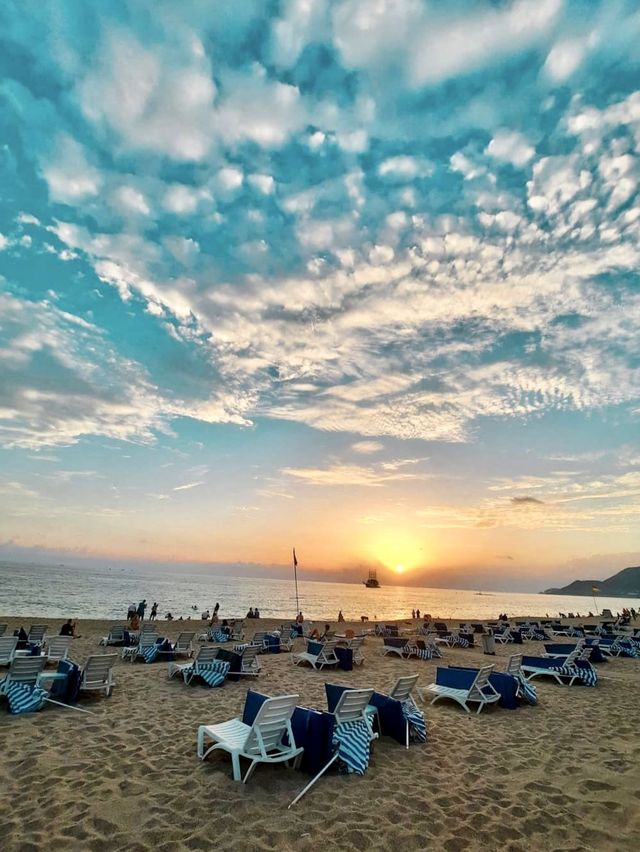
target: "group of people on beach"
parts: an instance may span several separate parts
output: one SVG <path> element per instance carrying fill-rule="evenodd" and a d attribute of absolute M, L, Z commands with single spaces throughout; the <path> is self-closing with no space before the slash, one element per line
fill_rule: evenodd
<path fill-rule="evenodd" d="M 257 618 L 261 618 L 260 613 L 257 607 L 253 608 L 254 607 L 250 607 L 249 611 L 247 613 L 246 618 L 250 618 L 254 619 Z"/>
<path fill-rule="evenodd" d="M 419 620 L 421 617 L 421 612 L 419 608 L 414 609 L 416 610 L 412 610 L 411 615 L 412 620 Z M 423 616 L 424 621 L 428 621 L 431 620 L 431 615 L 425 612 Z"/>

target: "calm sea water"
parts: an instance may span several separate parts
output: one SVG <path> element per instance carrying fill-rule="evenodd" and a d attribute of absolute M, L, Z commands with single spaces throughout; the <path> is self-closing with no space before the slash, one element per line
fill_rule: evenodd
<path fill-rule="evenodd" d="M 160 617 L 169 611 L 175 616 L 199 618 L 201 610 L 211 609 L 219 600 L 221 617 L 245 615 L 250 606 L 258 606 L 263 617 L 290 619 L 295 615 L 295 593 L 292 581 L 221 576 L 205 569 L 190 571 L 158 568 L 88 567 L 21 565 L 0 562 L 0 613 L 6 615 L 120 619 L 126 615 L 128 604 L 145 598 L 149 604 L 158 600 Z M 444 618 L 493 618 L 502 612 L 515 616 L 555 616 L 560 612 L 595 612 L 593 598 L 500 592 L 480 593 L 474 591 L 390 586 L 374 590 L 355 584 L 307 582 L 299 578 L 300 607 L 308 619 L 335 620 L 341 608 L 347 620 L 366 615 L 372 620 L 407 618 L 413 608 Z M 638 603 L 628 599 L 597 597 L 598 608 L 608 607 L 614 612 Z"/>

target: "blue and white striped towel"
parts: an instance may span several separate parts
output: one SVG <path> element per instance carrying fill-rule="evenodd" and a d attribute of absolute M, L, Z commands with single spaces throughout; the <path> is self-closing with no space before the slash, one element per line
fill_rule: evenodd
<path fill-rule="evenodd" d="M 415 646 L 410 646 L 406 649 L 410 651 L 411 655 L 423 660 L 431 660 L 433 657 L 433 652 L 432 648 L 428 647 L 422 648 Z"/>
<path fill-rule="evenodd" d="M 564 665 L 549 668 L 552 671 L 556 671 L 560 674 L 575 677 L 585 685 L 591 687 L 597 687 L 597 671 L 590 665 L 586 666 Z"/>
<path fill-rule="evenodd" d="M 454 634 L 453 637 L 453 644 L 459 646 L 463 648 L 469 648 L 469 640 L 464 637 Z"/>
<path fill-rule="evenodd" d="M 48 693 L 40 687 L 13 681 L 7 675 L 0 683 L 0 694 L 6 695 L 9 705 L 9 709 L 12 714 L 20 714 L 40 710 L 43 706 Z"/>
<path fill-rule="evenodd" d="M 517 693 L 519 698 L 520 696 L 527 704 L 534 705 L 538 704 L 537 692 L 536 687 L 532 684 L 528 682 L 522 674 L 514 675 L 518 684 Z"/>
<path fill-rule="evenodd" d="M 138 654 L 142 656 L 146 664 L 154 662 L 157 656 L 159 651 L 159 647 L 156 643 L 152 645 L 148 645 L 140 646 L 138 650 Z"/>
<path fill-rule="evenodd" d="M 636 658 L 640 657 L 640 652 L 636 646 L 635 643 L 630 640 L 624 640 L 616 639 L 611 645 L 611 651 L 614 651 L 621 656 Z"/>
<path fill-rule="evenodd" d="M 193 668 L 193 674 L 202 678 L 209 686 L 214 687 L 220 686 L 224 683 L 230 667 L 229 662 L 220 660 L 215 660 L 205 663 L 194 663 Z"/>
<path fill-rule="evenodd" d="M 352 721 L 344 722 L 336 726 L 333 735 L 333 739 L 338 748 L 339 759 L 347 766 L 348 771 L 362 776 L 368 767 L 369 759 L 369 747 L 371 735 L 369 726 L 364 719 L 357 719 Z"/>
<path fill-rule="evenodd" d="M 230 639 L 229 635 L 225 632 L 220 630 L 221 631 L 213 631 L 211 634 L 213 641 L 218 642 L 226 642 Z"/>
<path fill-rule="evenodd" d="M 409 726 L 409 730 L 410 740 L 414 742 L 427 742 L 427 736 L 426 724 L 423 712 L 416 706 L 412 698 L 408 697 L 402 704 L 403 715 Z"/>
<path fill-rule="evenodd" d="M 237 644 L 233 646 L 233 650 L 235 653 L 239 653 L 241 654 L 245 649 L 249 647 L 251 643 L 245 643 L 241 644 Z"/>

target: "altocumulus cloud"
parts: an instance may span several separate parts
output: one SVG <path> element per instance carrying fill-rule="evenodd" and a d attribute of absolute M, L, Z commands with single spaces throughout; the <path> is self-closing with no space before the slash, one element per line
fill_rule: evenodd
<path fill-rule="evenodd" d="M 523 419 L 557 411 L 583 413 L 614 406 L 637 410 L 640 393 L 640 286 L 640 210 L 637 193 L 640 104 L 637 43 L 640 27 L 636 3 L 578 4 L 557 0 L 454 4 L 436 15 L 432 4 L 408 0 L 233 4 L 213 15 L 208 4 L 158 1 L 119 7 L 90 2 L 81 21 L 69 5 L 5 3 L 2 9 L 2 125 L 7 144 L 0 153 L 2 281 L 0 439 L 23 447 L 72 442 L 93 434 L 148 442 L 175 417 L 246 426 L 263 416 L 362 436 L 354 451 L 373 454 L 381 437 L 469 441 L 482 418 Z M 288 472 L 311 481 L 379 483 L 382 474 L 356 468 Z"/>

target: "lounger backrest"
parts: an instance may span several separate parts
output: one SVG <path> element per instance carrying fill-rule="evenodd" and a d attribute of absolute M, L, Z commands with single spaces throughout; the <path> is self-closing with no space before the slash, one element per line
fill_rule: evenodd
<path fill-rule="evenodd" d="M 8 626 L 7 623 L 0 623 L 0 638 L 3 637 L 6 632 Z"/>
<path fill-rule="evenodd" d="M 156 633 L 157 631 L 156 625 L 152 622 L 143 622 L 141 628 L 141 635 L 143 636 L 149 633 Z"/>
<path fill-rule="evenodd" d="M 140 646 L 148 646 L 156 644 L 156 640 L 159 638 L 157 632 L 147 632 L 141 634 L 139 642 Z"/>
<path fill-rule="evenodd" d="M 581 647 L 576 646 L 567 656 L 564 661 L 564 665 L 570 665 L 579 657 L 582 652 Z"/>
<path fill-rule="evenodd" d="M 188 648 L 192 642 L 195 636 L 195 632 L 181 632 L 177 638 L 175 648 Z"/>
<path fill-rule="evenodd" d="M 52 638 L 48 641 L 47 654 L 47 658 L 54 658 L 63 657 L 68 650 L 73 637 L 69 636 L 57 636 Z"/>
<path fill-rule="evenodd" d="M 121 626 L 112 626 L 109 631 L 108 641 L 116 642 L 120 642 L 124 641 L 124 628 Z"/>
<path fill-rule="evenodd" d="M 103 684 L 107 682 L 109 678 L 109 673 L 118 658 L 118 654 L 89 655 L 82 674 L 82 682 L 85 686 L 90 685 Z"/>
<path fill-rule="evenodd" d="M 338 639 L 333 637 L 326 640 L 323 644 L 319 656 L 322 655 L 326 659 L 330 659 L 335 658 L 335 650 L 338 644 Z"/>
<path fill-rule="evenodd" d="M 28 639 L 29 642 L 37 643 L 42 642 L 49 626 L 45 625 L 32 625 L 29 630 Z"/>
<path fill-rule="evenodd" d="M 469 693 L 480 692 L 489 684 L 489 677 L 494 668 L 494 665 L 488 665 L 480 668 L 473 683 L 470 688 Z"/>
<path fill-rule="evenodd" d="M 389 693 L 390 697 L 401 702 L 405 701 L 410 695 L 419 678 L 419 674 L 399 677 Z"/>
<path fill-rule="evenodd" d="M 265 756 L 280 745 L 284 734 L 288 734 L 290 747 L 295 748 L 290 722 L 298 700 L 298 695 L 272 697 L 263 702 L 247 736 L 243 750 L 246 754 L 259 754 Z"/>
<path fill-rule="evenodd" d="M 218 647 L 206 646 L 202 646 L 199 651 L 196 658 L 196 663 L 203 663 L 210 662 L 217 659 L 219 649 Z"/>
<path fill-rule="evenodd" d="M 518 675 L 520 672 L 522 661 L 522 654 L 516 654 L 509 657 L 506 668 L 506 673 L 513 675 Z"/>
<path fill-rule="evenodd" d="M 4 637 L 0 637 L 0 661 L 9 661 L 12 657 L 17 647 L 18 641 L 18 637 L 12 636 L 6 636 Z"/>
<path fill-rule="evenodd" d="M 584 646 L 579 649 L 579 653 L 575 660 L 586 661 L 590 661 L 591 654 L 592 648 Z"/>
<path fill-rule="evenodd" d="M 37 683 L 38 676 L 44 668 L 46 663 L 46 658 L 43 656 L 30 656 L 28 657 L 20 657 L 14 658 L 9 670 L 9 677 L 11 681 L 34 685 Z"/>
<path fill-rule="evenodd" d="M 251 644 L 244 649 L 242 653 L 242 669 L 246 670 L 252 667 L 262 647 Z"/>
<path fill-rule="evenodd" d="M 364 642 L 364 637 L 355 637 L 350 639 L 350 643 L 349 646 L 353 652 L 360 649 Z"/>
<path fill-rule="evenodd" d="M 264 643 L 267 634 L 266 631 L 256 631 L 251 642 L 252 645 L 257 645 L 261 647 Z"/>
<path fill-rule="evenodd" d="M 365 709 L 374 693 L 374 689 L 347 689 L 342 694 L 333 712 L 336 718 L 338 724 L 359 719 L 364 718 Z"/>

